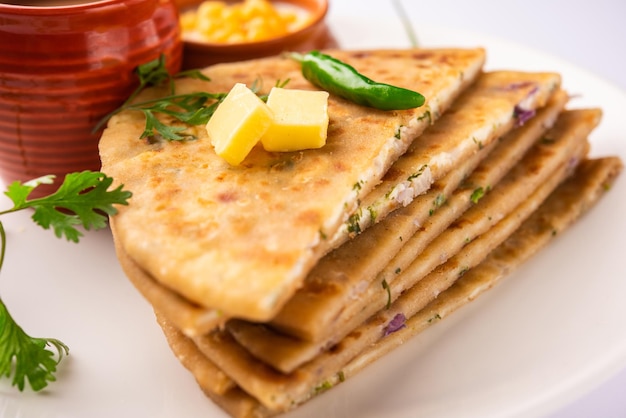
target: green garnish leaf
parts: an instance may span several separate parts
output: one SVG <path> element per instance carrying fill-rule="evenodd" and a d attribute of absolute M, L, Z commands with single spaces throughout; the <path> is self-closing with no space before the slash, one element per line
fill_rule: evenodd
<path fill-rule="evenodd" d="M 69 354 L 69 348 L 59 340 L 50 338 L 36 338 L 28 336 L 19 325 L 12 318 L 2 300 L 0 298 L 0 376 L 9 378 L 13 375 L 12 385 L 17 386 L 20 391 L 24 391 L 26 379 L 33 391 L 38 391 L 46 387 L 48 383 L 56 380 L 54 374 L 57 370 L 57 366 L 64 356 Z M 49 349 L 54 349 L 56 353 Z"/>
<path fill-rule="evenodd" d="M 194 69 L 190 70 L 182 71 L 176 74 L 176 77 L 187 77 L 197 79 L 204 81 L 211 81 L 211 79 L 204 74 L 198 69 Z"/>
<path fill-rule="evenodd" d="M 112 116 L 125 110 L 135 110 L 143 112 L 146 117 L 146 125 L 141 138 L 150 137 L 157 133 L 167 140 L 181 140 L 189 138 L 177 134 L 186 128 L 178 127 L 172 128 L 161 122 L 156 118 L 155 114 L 160 113 L 168 115 L 182 122 L 194 125 L 206 123 L 216 108 L 209 109 L 205 108 L 208 99 L 220 102 L 226 94 L 212 94 L 204 92 L 176 95 L 174 79 L 182 77 L 188 77 L 206 81 L 211 79 L 198 70 L 182 71 L 173 76 L 167 71 L 165 56 L 161 54 L 159 58 L 138 66 L 135 71 L 139 81 L 139 85 L 122 105 L 117 109 L 104 117 L 94 128 L 94 132 L 100 130 Z M 147 87 L 164 85 L 168 83 L 169 95 L 163 98 L 139 103 L 133 103 L 136 97 Z"/>
<path fill-rule="evenodd" d="M 135 71 L 139 79 L 140 85 L 130 97 L 131 99 L 143 89 L 147 86 L 157 86 L 162 84 L 167 81 L 167 82 L 171 82 L 171 76 L 166 67 L 166 62 L 165 55 L 161 54 L 159 58 L 153 60 L 138 66 Z"/>
<path fill-rule="evenodd" d="M 381 284 L 383 288 L 387 293 L 387 301 L 385 310 L 386 309 L 390 309 L 392 301 L 391 292 L 390 286 L 389 286 L 388 282 L 384 279 L 383 279 Z M 397 274 L 399 273 L 398 271 Z"/>
<path fill-rule="evenodd" d="M 127 200 L 131 197 L 131 193 L 123 190 L 121 186 L 109 191 L 113 179 L 100 172 L 85 171 L 66 175 L 63 182 L 56 192 L 46 196 L 29 200 L 32 191 L 41 184 L 51 184 L 55 176 L 46 176 L 23 183 L 16 181 L 9 185 L 5 193 L 13 203 L 13 207 L 7 210 L 0 211 L 0 215 L 33 208 L 32 220 L 45 229 L 52 228 L 58 238 L 64 237 L 69 241 L 78 242 L 82 234 L 76 227 L 81 226 L 86 230 L 105 228 L 107 216 L 117 214 L 116 204 L 127 204 Z M 26 380 L 34 391 L 39 391 L 55 380 L 57 366 L 64 356 L 69 354 L 69 348 L 62 342 L 53 338 L 38 338 L 30 336 L 15 322 L 4 303 L 0 298 L 0 377 L 12 378 L 12 385 L 17 386 L 20 391 L 24 389 Z M 6 235 L 2 222 L 0 222 L 0 270 L 3 264 L 6 247 Z"/>
<path fill-rule="evenodd" d="M 317 394 L 324 392 L 332 388 L 333 386 L 333 384 L 332 383 L 328 381 L 325 381 L 315 387 L 314 389 L 314 393 Z"/>
<path fill-rule="evenodd" d="M 27 200 L 28 196 L 36 186 L 31 182 L 22 184 L 18 181 L 13 182 L 4 193 L 13 201 L 14 207 L 8 210 L 0 212 L 0 215 L 29 208 L 35 209 L 32 219 L 39 225 L 45 229 L 53 229 L 56 236 L 60 238 L 64 236 L 69 241 L 77 242 L 83 234 L 75 227 L 81 225 L 87 230 L 104 228 L 106 224 L 106 215 L 114 215 L 117 211 L 113 204 L 126 204 L 131 195 L 129 191 L 122 191 L 122 185 L 113 190 L 108 190 L 112 183 L 113 179 L 100 172 L 85 171 L 66 175 L 65 179 L 56 192 L 45 197 Z M 50 180 L 52 176 L 48 176 L 43 179 Z"/>
<path fill-rule="evenodd" d="M 361 217 L 360 212 L 356 212 L 349 216 L 347 223 L 347 231 L 352 234 L 360 234 L 362 231 L 360 223 Z"/>
<path fill-rule="evenodd" d="M 126 110 L 135 110 L 143 112 L 146 119 L 146 126 L 140 138 L 152 137 L 156 133 L 166 140 L 177 141 L 190 139 L 190 135 L 182 136 L 178 134 L 186 130 L 187 126 L 171 126 L 162 122 L 157 118 L 156 114 L 161 114 L 166 115 L 182 123 L 189 125 L 197 125 L 206 124 L 226 95 L 222 93 L 215 94 L 202 92 L 192 94 L 168 96 L 157 100 L 148 101 L 127 106 Z M 206 103 L 212 100 L 215 102 L 207 106 Z"/>
<path fill-rule="evenodd" d="M 159 119 L 155 116 L 153 111 L 148 109 L 141 109 L 145 116 L 146 120 L 145 128 L 140 137 L 145 138 L 154 136 L 154 131 L 159 132 L 161 136 L 165 139 L 175 141 L 182 140 L 185 138 L 177 134 L 186 129 L 183 127 L 174 127 L 163 124 Z"/>
<path fill-rule="evenodd" d="M 471 202 L 475 204 L 485 195 L 485 189 L 482 187 L 477 187 L 472 193 L 470 197 Z"/>
<path fill-rule="evenodd" d="M 441 320 L 442 318 L 439 313 L 434 313 L 436 314 L 432 317 L 428 319 L 428 323 L 432 323 L 436 321 Z"/>
<path fill-rule="evenodd" d="M 189 126 L 172 126 L 160 120 L 157 115 L 163 115 L 185 125 L 205 125 L 213 115 L 218 106 L 229 93 L 219 93 L 197 92 L 185 94 L 176 94 L 175 79 L 183 77 L 193 78 L 205 81 L 211 80 L 199 70 L 188 70 L 172 75 L 167 71 L 165 55 L 162 55 L 158 58 L 138 66 L 135 71 L 140 84 L 120 107 L 104 117 L 94 128 L 94 132 L 100 130 L 111 117 L 125 110 L 141 111 L 144 115 L 146 123 L 140 138 L 151 138 L 158 135 L 164 140 L 173 141 L 183 141 L 196 139 L 195 135 L 187 135 L 183 134 Z M 137 96 L 146 88 L 152 86 L 161 86 L 168 84 L 169 94 L 162 98 L 140 102 L 134 102 Z M 267 95 L 258 94 L 261 84 L 261 80 L 255 80 L 251 88 L 262 100 L 267 101 Z M 276 81 L 276 87 L 283 87 L 288 84 L 289 79 Z"/>

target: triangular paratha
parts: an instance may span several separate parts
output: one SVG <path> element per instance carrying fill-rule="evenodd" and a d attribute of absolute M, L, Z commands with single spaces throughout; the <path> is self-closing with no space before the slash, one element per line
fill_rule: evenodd
<path fill-rule="evenodd" d="M 353 376 L 369 364 L 403 343 L 409 338 L 435 324 L 460 307 L 473 300 L 480 294 L 491 287 L 541 248 L 546 245 L 593 206 L 608 189 L 610 185 L 623 168 L 620 159 L 608 157 L 604 159 L 586 160 L 581 163 L 574 176 L 559 187 L 546 201 L 515 233 L 499 246 L 477 267 L 470 269 L 447 290 L 415 315 L 408 318 L 403 327 L 379 340 L 362 352 L 338 371 L 329 374 L 311 387 L 311 396 L 315 396 Z M 232 416 L 238 418 L 257 418 L 274 416 L 281 411 L 270 410 L 260 404 L 259 401 L 237 387 L 219 395 L 206 389 L 207 395 Z M 208 364 L 214 366 L 212 362 L 204 356 L 192 340 L 166 326 L 167 319 L 159 317 L 159 321 L 170 339 L 178 343 L 175 347 L 185 347 L 197 354 L 201 364 L 196 364 L 180 359 L 192 373 Z"/>
<path fill-rule="evenodd" d="M 431 217 L 423 230 L 407 241 L 401 252 L 409 246 L 409 254 L 402 263 L 394 259 L 388 268 L 393 273 L 386 277 L 386 290 L 381 284 L 380 276 L 370 282 L 368 287 L 355 297 L 345 300 L 336 308 L 331 304 L 326 306 L 339 312 L 333 323 L 324 323 L 329 330 L 321 341 L 309 342 L 295 339 L 272 331 L 264 326 L 235 321 L 228 327 L 238 341 L 256 357 L 287 374 L 325 350 L 330 348 L 378 311 L 384 309 L 404 292 L 412 292 L 412 288 L 422 286 L 421 280 L 448 260 L 461 258 L 458 254 L 471 246 L 476 247 L 473 242 L 489 231 L 490 240 L 481 239 L 480 252 L 482 256 L 501 240 L 496 239 L 491 230 L 514 211 L 518 220 L 528 216 L 529 209 L 521 210 L 524 203 L 532 210 L 553 190 L 586 151 L 586 138 L 599 122 L 601 112 L 595 110 L 565 111 L 555 125 L 546 135 L 551 138 L 558 138 L 553 142 L 540 141 L 509 174 L 488 193 L 473 205 L 470 199 L 473 189 L 462 189 L 457 191 L 444 206 Z M 443 290 L 418 292 L 415 302 L 427 300 Z M 452 263 L 470 269 L 469 255 L 461 262 Z M 330 278 L 327 286 L 333 291 L 335 282 Z M 471 255 L 475 261 L 478 253 L 474 251 Z M 306 316 L 306 310 L 300 313 Z"/>
<path fill-rule="evenodd" d="M 392 210 L 428 189 L 432 182 L 439 179 L 481 148 L 485 148 L 516 123 L 515 111 L 522 103 L 529 111 L 538 106 L 543 106 L 560 82 L 560 77 L 553 73 L 529 73 L 509 71 L 482 74 L 476 83 L 468 88 L 449 110 L 437 123 L 425 131 L 411 147 L 410 152 L 403 156 L 391 167 L 392 176 L 386 176 L 381 184 L 374 189 L 375 199 L 367 200 L 369 195 L 363 197 L 368 203 L 367 213 L 371 216 L 373 207 L 379 212 L 376 221 L 382 219 Z M 119 257 L 129 277 L 152 304 L 156 306 L 188 335 L 197 335 L 214 328 L 216 323 L 228 319 L 227 315 L 219 315 L 209 309 L 205 310 L 164 287 L 160 287 L 156 280 L 124 252 Z M 349 235 L 349 224 L 355 227 L 354 216 L 350 216 L 348 224 L 344 225 L 334 239 L 320 244 L 329 248 L 320 248 L 321 252 L 344 241 Z M 358 216 L 358 230 L 365 229 L 374 219 L 370 216 Z M 397 192 L 398 186 L 404 190 L 401 204 Z M 407 177 L 413 185 L 408 196 Z M 356 213 L 362 213 L 362 206 Z M 118 227 L 113 224 L 114 233 Z M 420 171 L 419 176 L 413 174 Z"/>
<path fill-rule="evenodd" d="M 448 175 L 453 178 L 435 183 L 427 193 L 420 196 L 408 206 L 399 210 L 379 224 L 366 231 L 322 259 L 310 273 L 302 287 L 270 323 L 286 332 L 307 340 L 318 341 L 331 333 L 333 321 L 345 307 L 332 304 L 343 294 L 344 303 L 362 295 L 358 290 L 365 291 L 363 282 L 373 274 L 379 274 L 383 267 L 389 264 L 416 232 L 423 230 L 435 210 L 447 201 L 459 184 L 463 181 L 466 194 L 481 185 L 494 187 L 497 182 L 525 153 L 528 148 L 553 124 L 566 102 L 566 92 L 557 92 L 549 104 L 523 126 L 516 129 L 492 145 L 499 145 L 492 155 L 488 146 L 480 146 L 475 155 L 479 160 L 466 159 L 467 167 L 459 166 Z M 472 174 L 472 168 L 486 158 L 476 173 Z M 392 272 L 403 266 L 396 264 L 390 268 Z M 325 284 L 329 287 L 326 291 Z"/>
<path fill-rule="evenodd" d="M 346 337 L 329 349 L 322 352 L 313 359 L 288 374 L 281 373 L 269 365 L 253 356 L 226 331 L 217 331 L 194 339 L 200 350 L 242 388 L 270 409 L 281 410 L 310 397 L 312 388 L 323 378 L 337 372 L 361 351 L 378 340 L 381 336 L 380 330 L 384 330 L 397 314 L 396 310 L 398 305 L 394 303 L 390 308 L 381 310 L 371 319 L 351 331 Z M 453 257 L 425 278 L 417 282 L 416 286 L 404 292 L 403 296 L 414 292 L 414 288 L 426 286 L 427 293 L 417 292 L 420 298 L 412 297 L 408 299 L 412 313 L 405 308 L 402 312 L 408 317 L 415 313 L 438 293 L 431 293 L 430 277 L 439 275 L 438 270 L 445 267 L 445 280 L 441 286 L 450 285 L 450 280 L 459 277 L 459 273 L 464 267 L 458 263 L 458 259 L 467 258 L 466 254 L 475 258 L 482 252 L 482 258 L 486 255 L 486 247 L 493 248 L 515 229 L 529 213 L 529 209 L 535 209 L 546 196 L 559 182 L 569 170 L 571 161 L 579 161 L 572 148 L 572 152 L 559 155 L 560 167 L 554 167 L 553 176 L 536 190 L 526 194 L 526 200 L 517 209 L 462 249 L 461 253 Z M 568 135 L 568 138 L 554 138 L 557 145 L 562 139 L 570 143 L 579 144 L 579 155 L 584 155 L 585 136 Z M 484 202 L 480 201 L 474 208 L 482 206 Z M 438 286 L 443 280 L 434 279 Z M 583 118 L 582 126 L 589 122 Z M 525 182 L 522 177 L 519 182 Z"/>
<path fill-rule="evenodd" d="M 373 79 L 419 91 L 428 99 L 424 107 L 401 111 L 375 111 L 332 96 L 329 100 L 330 121 L 327 144 L 322 149 L 291 153 L 267 153 L 257 146 L 240 167 L 232 167 L 216 156 L 204 131 L 198 130 L 198 140 L 181 142 L 150 142 L 139 139 L 144 127 L 141 112 L 124 112 L 112 118 L 100 141 L 102 170 L 133 192 L 133 199 L 111 220 L 117 244 L 143 269 L 159 283 L 198 305 L 215 310 L 212 314 L 260 320 L 269 320 L 299 286 L 307 273 L 323 253 L 325 237 L 332 237 L 355 209 L 359 199 L 373 189 L 392 164 L 480 73 L 485 57 L 483 49 L 434 49 L 420 50 L 334 51 L 334 55 Z M 187 79 L 177 82 L 177 92 L 195 91 L 226 92 L 237 82 L 251 84 L 261 78 L 266 91 L 279 80 L 289 79 L 289 88 L 314 89 L 302 76 L 298 64 L 285 56 L 216 66 L 205 69 L 210 82 Z M 153 90 L 145 94 L 154 97 L 165 93 Z"/>
<path fill-rule="evenodd" d="M 482 74 L 452 105 L 448 111 L 416 141 L 412 143 L 407 152 L 397 160 L 372 192 L 362 197 L 359 207 L 333 238 L 327 241 L 328 248 L 335 248 L 360 231 L 364 231 L 370 224 L 381 221 L 393 210 L 407 205 L 417 196 L 425 192 L 433 182 L 438 181 L 475 153 L 516 126 L 523 124 L 528 117 L 542 107 L 562 83 L 557 73 L 535 73 L 512 71 L 495 71 Z"/>

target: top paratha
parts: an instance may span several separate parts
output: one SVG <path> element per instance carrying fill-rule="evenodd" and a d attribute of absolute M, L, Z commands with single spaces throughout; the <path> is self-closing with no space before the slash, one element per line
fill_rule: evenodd
<path fill-rule="evenodd" d="M 329 101 L 330 122 L 327 145 L 319 150 L 291 153 L 268 153 L 257 147 L 240 167 L 232 167 L 216 156 L 204 132 L 198 130 L 198 141 L 149 143 L 139 138 L 143 128 L 143 116 L 135 111 L 114 116 L 103 134 L 100 145 L 102 170 L 133 192 L 132 200 L 112 221 L 118 242 L 131 257 L 157 280 L 199 305 L 217 309 L 226 315 L 258 320 L 270 319 L 300 285 L 306 274 L 322 254 L 320 242 L 335 233 L 358 203 L 380 180 L 392 163 L 479 73 L 484 61 L 483 49 L 440 49 L 426 50 L 339 52 L 332 53 L 374 79 L 420 91 L 427 99 L 426 106 L 405 111 L 382 112 L 361 107 L 332 96 Z M 278 57 L 241 63 L 218 65 L 205 70 L 212 81 L 184 80 L 177 84 L 178 92 L 197 91 L 226 92 L 237 82 L 251 84 L 259 78 L 270 86 L 277 80 L 290 79 L 289 88 L 313 89 L 300 75 L 298 64 L 288 59 Z M 147 93 L 157 96 L 164 93 L 154 90 Z"/>

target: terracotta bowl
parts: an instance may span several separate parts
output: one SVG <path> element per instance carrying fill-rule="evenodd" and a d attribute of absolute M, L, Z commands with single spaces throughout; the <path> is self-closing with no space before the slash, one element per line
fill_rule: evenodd
<path fill-rule="evenodd" d="M 182 45 L 176 5 L 169 0 L 29 0 L 11 0 L 0 4 L 0 176 L 5 184 L 17 180 L 23 181 L 52 173 L 61 179 L 66 173 L 88 169 L 99 170 L 98 141 L 101 133 L 92 131 L 100 119 L 121 105 L 138 83 L 133 70 L 139 65 L 165 54 L 170 72 L 179 72 L 182 58 Z M 59 179 L 53 187 L 58 187 Z"/>
<path fill-rule="evenodd" d="M 307 25 L 296 31 L 283 36 L 262 41 L 254 42 L 231 44 L 184 40 L 184 50 L 183 69 L 202 68 L 214 64 L 224 62 L 231 62 L 257 58 L 279 54 L 286 51 L 293 51 L 304 52 L 309 50 L 336 47 L 337 43 L 326 24 L 325 19 L 329 8 L 328 0 L 277 0 L 272 3 L 287 3 L 304 9 L 312 16 Z M 197 7 L 203 0 L 175 0 L 181 12 Z"/>

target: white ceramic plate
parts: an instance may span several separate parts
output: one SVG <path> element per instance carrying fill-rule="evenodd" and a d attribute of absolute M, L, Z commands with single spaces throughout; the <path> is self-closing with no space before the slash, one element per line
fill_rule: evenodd
<path fill-rule="evenodd" d="M 532 416 L 562 406 L 626 364 L 626 304 L 622 301 L 626 290 L 626 265 L 623 261 L 623 250 L 626 246 L 626 181 L 623 177 L 592 212 L 499 286 L 348 381 L 285 417 L 367 418 Z M 184 417 L 222 418 L 227 416 L 202 395 L 191 376 L 171 354 L 149 307 L 123 275 L 115 257 L 109 231 L 89 232 L 79 245 L 64 242 L 31 223 L 27 212 L 2 217 L 8 236 L 7 258 L 0 279 L 0 294 L 19 323 L 32 335 L 57 337 L 69 345 L 72 354 L 61 364 L 58 380 L 43 393 L 19 392 L 4 379 L 0 383 L 0 416 L 37 418 Z M 593 155 L 619 155 L 626 161 L 626 120 L 622 114 L 626 106 L 626 96 L 616 88 L 560 60 L 506 42 L 444 28 L 420 27 L 420 40 L 425 46 L 486 46 L 489 56 L 488 67 L 562 72 L 566 89 L 581 96 L 571 102 L 573 106 L 602 106 L 606 117 L 592 137 Z M 381 23 L 338 18 L 330 21 L 344 47 L 408 46 L 403 32 L 396 21 L 381 29 Z M 367 29 L 375 25 L 378 29 L 375 36 Z M 9 207 L 5 198 L 0 207 Z"/>

